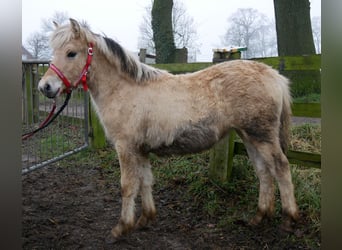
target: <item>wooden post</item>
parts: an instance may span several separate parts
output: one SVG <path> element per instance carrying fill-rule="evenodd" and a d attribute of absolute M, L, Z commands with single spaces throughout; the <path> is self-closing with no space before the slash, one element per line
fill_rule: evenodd
<path fill-rule="evenodd" d="M 89 113 L 88 111 L 89 117 L 88 119 L 89 123 L 89 130 L 90 144 L 91 148 L 96 149 L 100 149 L 106 147 L 106 139 L 104 130 L 97 114 L 90 100 L 89 101 Z"/>
<path fill-rule="evenodd" d="M 234 146 L 234 141 L 236 134 L 235 130 L 231 130 L 227 136 L 222 139 L 210 150 L 209 171 L 209 175 L 211 179 L 217 182 L 221 182 L 222 183 L 230 180 L 231 175 L 233 166 Z M 243 47 L 242 49 L 226 51 L 224 50 L 214 50 L 213 62 L 219 62 L 237 59 L 241 58 L 241 51 L 246 50 Z"/>
<path fill-rule="evenodd" d="M 33 122 L 35 123 L 39 122 L 39 95 L 38 91 L 36 87 L 33 87 L 38 85 L 38 80 L 37 78 L 39 65 L 37 64 L 33 64 L 32 67 L 31 71 L 32 77 L 31 87 L 32 95 L 33 116 Z"/>
<path fill-rule="evenodd" d="M 223 183 L 230 180 L 233 165 L 234 147 L 235 131 L 232 130 L 227 136 L 222 139 L 210 150 L 209 171 L 209 176 L 212 180 Z"/>
<path fill-rule="evenodd" d="M 139 61 L 143 63 L 146 63 L 146 59 L 147 49 L 145 49 L 141 48 L 139 54 Z"/>

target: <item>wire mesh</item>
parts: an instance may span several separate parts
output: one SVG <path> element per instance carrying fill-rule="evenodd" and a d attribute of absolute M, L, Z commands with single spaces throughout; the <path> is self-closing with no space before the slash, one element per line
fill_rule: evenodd
<path fill-rule="evenodd" d="M 68 105 L 55 121 L 46 128 L 26 140 L 22 140 L 22 175 L 52 163 L 64 158 L 70 155 L 80 151 L 88 146 L 88 94 L 81 89 L 77 89 L 72 92 L 72 96 Z M 40 94 L 37 88 L 39 80 L 43 75 L 49 66 L 49 62 L 41 61 L 23 62 L 22 67 L 22 121 L 23 133 L 31 131 L 38 127 L 41 122 L 47 117 L 53 105 L 53 101 Z M 62 105 L 64 101 L 62 96 L 56 99 L 57 109 Z"/>

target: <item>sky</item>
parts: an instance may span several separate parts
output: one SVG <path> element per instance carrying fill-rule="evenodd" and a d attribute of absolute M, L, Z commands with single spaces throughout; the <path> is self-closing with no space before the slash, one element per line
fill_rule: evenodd
<path fill-rule="evenodd" d="M 145 13 L 145 8 L 152 0 L 97 0 L 93 1 L 81 0 L 22 0 L 22 41 L 24 45 L 31 33 L 41 30 L 41 25 L 42 19 L 51 18 L 56 11 L 65 12 L 71 17 L 77 20 L 85 20 L 90 26 L 95 33 L 103 33 L 119 42 L 123 47 L 133 52 L 138 51 L 139 26 L 142 22 L 143 17 Z M 183 0 L 187 12 L 194 20 L 199 40 L 200 48 L 200 52 L 197 56 L 197 61 L 212 61 L 212 49 L 222 47 L 221 38 L 225 33 L 228 26 L 227 18 L 239 8 L 253 8 L 269 17 L 274 19 L 274 11 L 273 0 Z M 311 17 L 317 16 L 321 16 L 321 0 L 310 0 L 311 6 Z"/>

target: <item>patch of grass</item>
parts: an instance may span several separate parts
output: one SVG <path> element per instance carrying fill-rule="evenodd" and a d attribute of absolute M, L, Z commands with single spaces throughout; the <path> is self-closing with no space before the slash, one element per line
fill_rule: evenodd
<path fill-rule="evenodd" d="M 159 158 L 151 154 L 150 158 L 156 182 L 154 186 L 154 190 L 178 188 L 182 190 L 179 200 L 185 200 L 202 210 L 202 213 L 215 223 L 215 227 L 233 232 L 241 231 L 241 221 L 247 221 L 254 216 L 257 207 L 259 188 L 259 183 L 252 165 L 246 156 L 234 156 L 234 164 L 231 181 L 224 183 L 216 183 L 209 178 L 209 151 L 204 153 L 184 156 L 178 156 L 167 158 Z M 295 235 L 285 235 L 283 241 L 288 242 L 299 242 L 309 248 L 317 248 L 320 244 L 320 222 L 321 170 L 305 168 L 297 165 L 291 165 L 292 178 L 295 188 L 295 194 L 302 218 L 298 231 L 302 234 L 299 238 Z M 71 156 L 80 164 L 92 164 L 103 169 L 108 178 L 118 181 L 120 174 L 119 163 L 114 149 L 109 147 L 103 150 L 87 150 L 81 153 L 83 157 Z M 321 127 L 316 125 L 306 124 L 292 128 L 291 149 L 321 153 Z M 281 216 L 281 205 L 279 191 L 277 187 L 276 192 L 276 217 L 267 224 L 267 228 L 272 227 L 276 228 L 280 224 Z M 253 233 L 252 229 L 243 227 L 247 235 Z"/>
<path fill-rule="evenodd" d="M 293 150 L 316 153 L 321 153 L 321 126 L 319 125 L 305 124 L 299 126 L 295 126 L 291 128 L 291 138 L 289 147 L 292 151 Z"/>
<path fill-rule="evenodd" d="M 307 94 L 307 95 L 294 98 L 293 97 L 293 102 L 296 103 L 320 103 L 321 99 L 321 94 L 319 93 L 309 93 L 311 94 Z"/>
<path fill-rule="evenodd" d="M 71 150 L 76 147 L 72 140 L 69 140 L 67 136 L 62 134 L 63 135 L 57 134 L 52 134 L 51 136 L 47 138 L 43 138 L 40 143 L 40 157 L 45 158 L 49 158 L 62 154 Z"/>

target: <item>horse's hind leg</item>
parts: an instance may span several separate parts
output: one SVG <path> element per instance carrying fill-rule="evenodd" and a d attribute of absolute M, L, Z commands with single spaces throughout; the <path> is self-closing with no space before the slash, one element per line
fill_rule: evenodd
<path fill-rule="evenodd" d="M 153 176 L 151 169 L 151 166 L 147 158 L 146 161 L 140 169 L 141 171 L 141 176 L 140 191 L 142 203 L 142 213 L 136 224 L 136 228 L 147 226 L 148 222 L 154 220 L 156 215 L 156 211 L 154 203 L 152 194 Z"/>
<path fill-rule="evenodd" d="M 270 156 L 271 160 L 271 164 L 274 163 L 273 167 L 271 167 L 271 173 L 275 178 L 277 182 L 279 187 L 282 204 L 283 222 L 282 229 L 286 231 L 292 231 L 292 223 L 298 221 L 299 217 L 299 213 L 294 194 L 294 187 L 292 181 L 291 173 L 289 163 L 287 158 L 280 148 L 280 145 L 277 149 L 273 151 Z"/>
<path fill-rule="evenodd" d="M 282 151 L 278 140 L 276 136 L 268 136 L 273 140 L 263 141 L 259 138 L 259 140 L 254 140 L 256 139 L 245 135 L 245 142 L 247 140 L 246 146 L 255 166 L 257 174 L 260 180 L 260 189 L 257 215 L 251 220 L 251 223 L 257 224 L 269 213 L 273 213 L 274 209 L 274 185 L 273 187 L 271 176 L 275 178 L 279 187 L 281 198 L 283 215 L 283 219 L 282 229 L 290 231 L 292 222 L 297 221 L 299 217 L 298 209 L 294 195 L 294 188 L 292 182 L 291 174 L 288 160 Z"/>
<path fill-rule="evenodd" d="M 273 216 L 274 212 L 274 201 L 275 197 L 274 194 L 275 188 L 272 175 L 267 167 L 266 168 L 263 159 L 255 147 L 251 144 L 244 138 L 244 143 L 246 147 L 249 157 L 253 165 L 259 180 L 259 190 L 258 209 L 256 214 L 250 222 L 252 225 L 256 225 L 260 223 L 265 217 L 269 218 Z"/>

